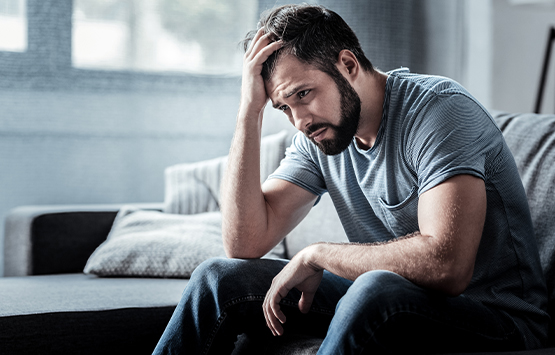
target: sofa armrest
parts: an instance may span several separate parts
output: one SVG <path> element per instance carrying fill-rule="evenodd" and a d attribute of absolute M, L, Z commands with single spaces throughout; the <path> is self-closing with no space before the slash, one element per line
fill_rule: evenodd
<path fill-rule="evenodd" d="M 6 218 L 4 238 L 4 276 L 19 276 L 53 274 L 82 272 L 87 260 L 94 250 L 106 239 L 117 213 L 124 204 L 111 204 L 109 205 L 68 205 L 46 206 L 24 206 L 13 209 Z M 147 209 L 162 210 L 163 203 L 154 203 L 150 204 L 133 204 L 141 208 Z"/>

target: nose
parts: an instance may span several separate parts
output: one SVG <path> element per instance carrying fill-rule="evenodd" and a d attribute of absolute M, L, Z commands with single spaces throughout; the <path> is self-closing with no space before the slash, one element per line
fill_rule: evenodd
<path fill-rule="evenodd" d="M 296 109 L 292 109 L 292 113 L 293 123 L 296 128 L 300 131 L 305 131 L 312 123 L 312 116 L 310 112 L 304 107 L 301 107 Z"/>

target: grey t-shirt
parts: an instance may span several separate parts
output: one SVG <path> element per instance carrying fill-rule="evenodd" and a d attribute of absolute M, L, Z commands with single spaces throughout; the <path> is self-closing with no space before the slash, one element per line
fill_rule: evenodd
<path fill-rule="evenodd" d="M 485 225 L 478 252 L 472 281 L 463 295 L 506 312 L 516 320 L 529 348 L 538 347 L 547 337 L 547 296 L 526 196 L 512 155 L 500 131 L 487 111 L 458 83 L 444 77 L 410 74 L 406 68 L 388 72 L 382 119 L 374 146 L 368 150 L 360 149 L 354 140 L 344 153 L 333 156 L 325 155 L 301 133 L 294 136 L 293 142 L 279 168 L 268 178 L 277 178 L 289 181 L 317 195 L 329 192 L 350 242 L 368 243 L 390 240 L 419 230 L 417 215 L 418 198 L 421 194 L 455 175 L 468 174 L 485 180 L 487 199 L 487 211 Z"/>

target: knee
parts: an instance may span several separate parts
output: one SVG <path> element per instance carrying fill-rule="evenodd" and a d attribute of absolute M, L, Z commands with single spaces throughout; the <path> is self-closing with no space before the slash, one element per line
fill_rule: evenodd
<path fill-rule="evenodd" d="M 403 277 L 395 273 L 382 270 L 378 270 L 368 272 L 358 277 L 337 306 L 337 311 L 345 310 L 347 309 L 351 311 L 355 310 L 360 314 L 368 315 L 373 313 L 377 316 L 376 312 L 383 314 L 400 307 L 405 307 L 411 299 L 410 295 L 417 286 Z"/>
<path fill-rule="evenodd" d="M 214 257 L 206 260 L 199 265 L 198 266 L 191 275 L 190 283 L 196 283 L 200 282 L 204 284 L 209 284 L 213 283 L 220 284 L 225 283 L 229 280 L 233 280 L 235 284 L 238 280 L 236 279 L 244 273 L 240 270 L 245 267 L 242 259 L 230 259 L 222 257 Z"/>
<path fill-rule="evenodd" d="M 214 302 L 218 305 L 222 300 L 225 301 L 230 297 L 234 297 L 241 288 L 241 283 L 240 260 L 236 259 L 230 259 L 217 257 L 206 260 L 197 266 L 191 275 L 190 279 L 185 288 L 182 297 L 182 301 L 195 305 L 199 302 Z"/>
<path fill-rule="evenodd" d="M 404 293 L 408 289 L 414 284 L 396 273 L 384 270 L 374 270 L 363 274 L 356 279 L 350 289 L 351 290 L 357 293 L 361 293 L 373 295 L 377 297 L 383 295 L 387 297 L 393 296 L 400 293 Z"/>
<path fill-rule="evenodd" d="M 256 286 L 257 291 L 260 288 L 256 285 L 266 279 L 269 287 L 273 278 L 283 267 L 286 263 L 278 260 L 264 259 L 232 259 L 221 257 L 209 259 L 200 264 L 191 275 L 190 283 L 203 286 L 208 287 L 214 292 L 216 288 L 229 290 L 233 289 L 247 291 Z"/>
<path fill-rule="evenodd" d="M 402 291 L 410 287 L 414 284 L 400 275 L 390 271 L 382 270 L 373 270 L 375 271 L 370 271 L 359 276 L 355 281 L 351 289 L 365 292 L 369 292 L 376 295 L 384 294 L 389 296 L 392 293 L 397 293 L 397 291 L 404 292 Z"/>

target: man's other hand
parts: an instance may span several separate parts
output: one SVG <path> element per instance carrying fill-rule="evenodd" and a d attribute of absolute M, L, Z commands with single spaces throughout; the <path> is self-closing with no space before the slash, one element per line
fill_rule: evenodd
<path fill-rule="evenodd" d="M 263 305 L 263 310 L 267 324 L 274 336 L 283 335 L 284 331 L 282 325 L 287 320 L 280 307 L 279 303 L 289 292 L 293 288 L 297 288 L 302 294 L 298 304 L 299 310 L 303 313 L 308 313 L 312 304 L 313 299 L 323 277 L 323 269 L 319 269 L 309 263 L 309 246 L 297 254 L 273 280 L 270 288 L 266 295 Z"/>

